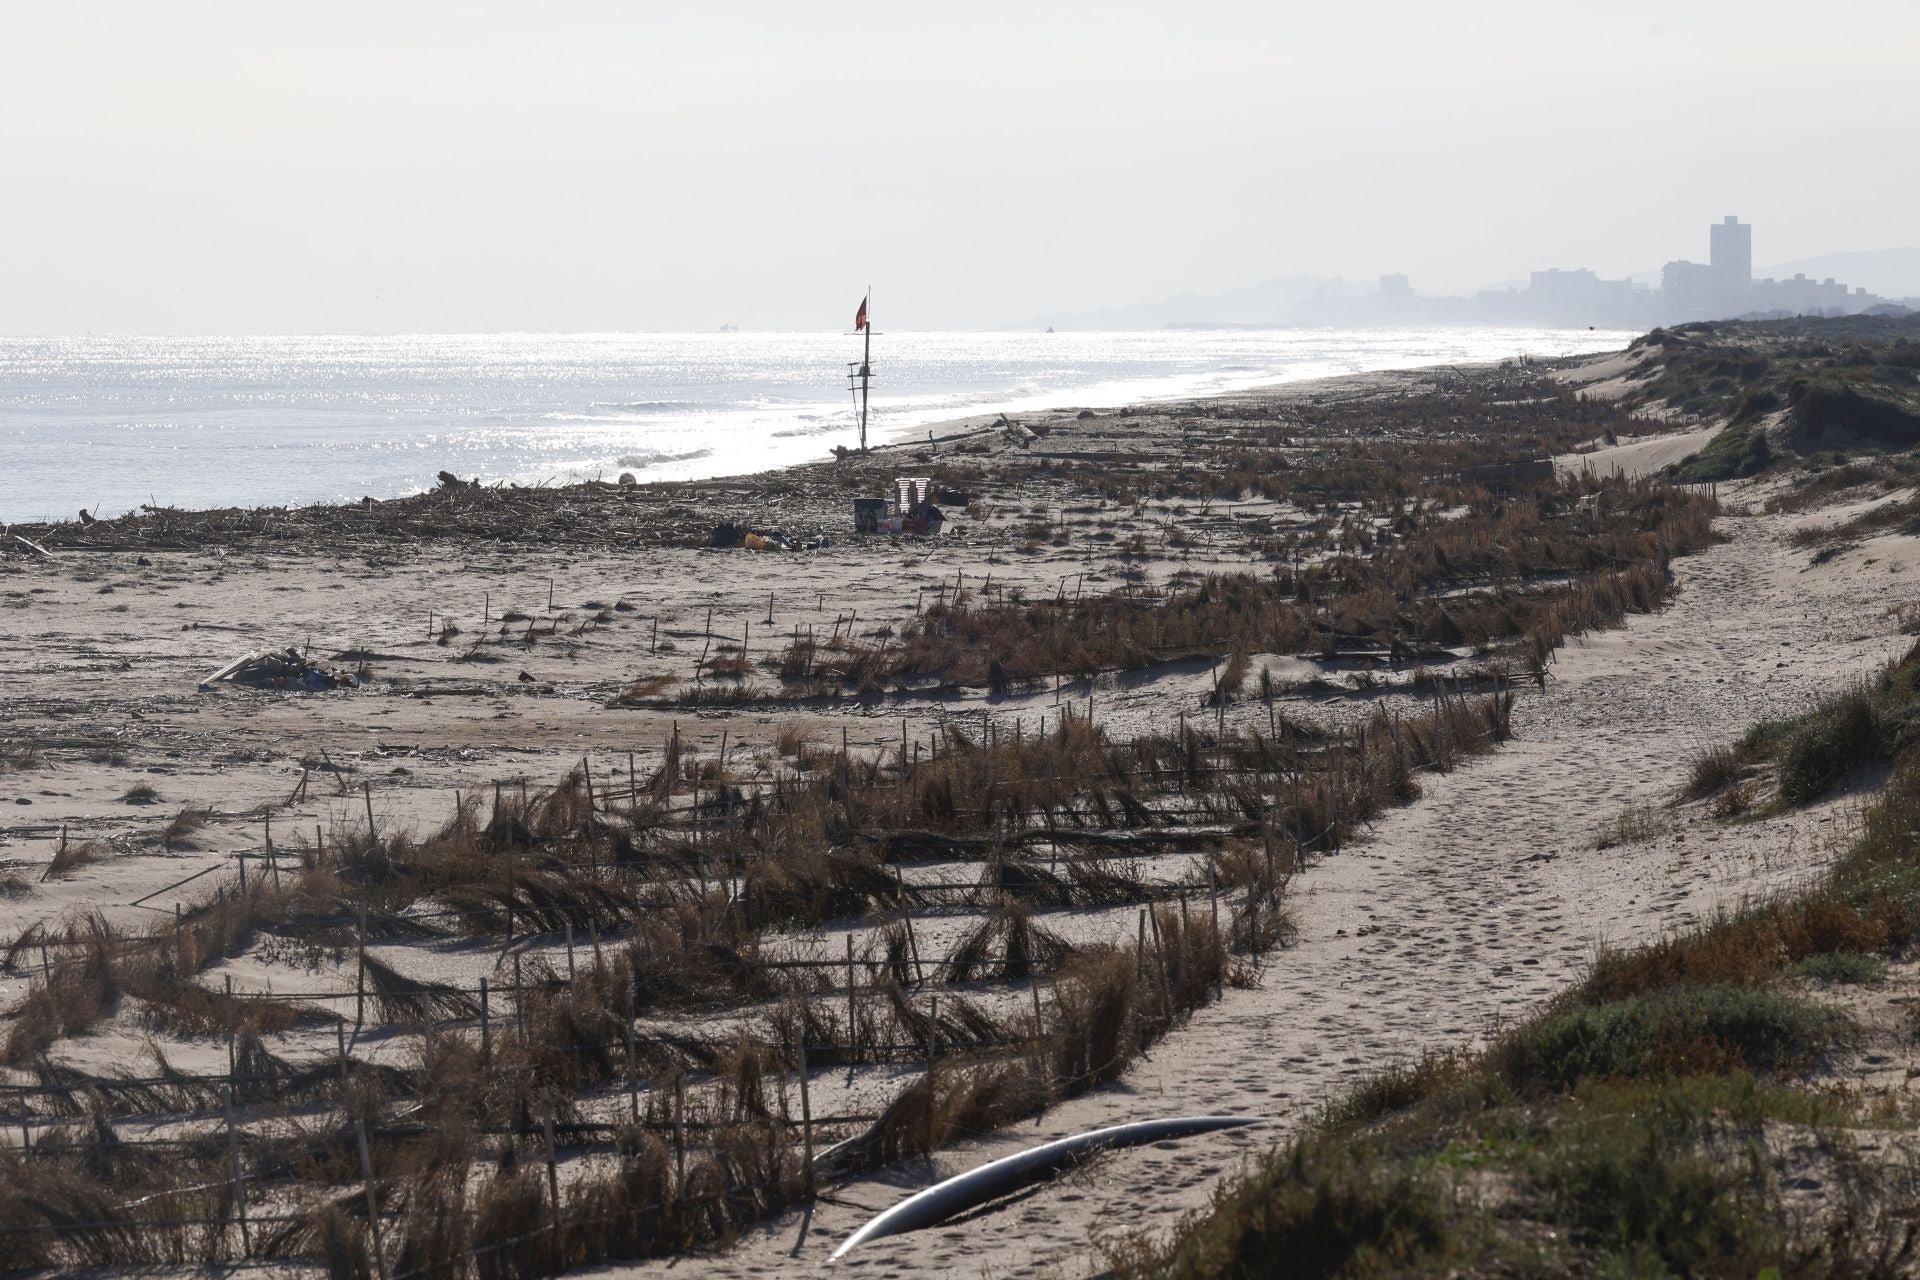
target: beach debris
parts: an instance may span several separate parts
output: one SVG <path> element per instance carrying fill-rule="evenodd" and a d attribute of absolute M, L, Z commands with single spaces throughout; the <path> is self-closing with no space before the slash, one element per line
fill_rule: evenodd
<path fill-rule="evenodd" d="M 320 692 L 338 688 L 355 688 L 358 682 L 353 673 L 335 670 L 306 658 L 290 645 L 282 651 L 249 651 L 230 661 L 201 681 L 198 689 L 204 692 L 223 682 L 241 682 L 252 686 Z"/>
<path fill-rule="evenodd" d="M 789 551 L 794 549 L 794 543 L 787 535 L 774 531 L 756 529 L 728 522 L 713 527 L 709 540 L 709 545 L 718 548 L 741 547 L 748 550 L 761 551 Z"/>
<path fill-rule="evenodd" d="M 1039 1181 L 1083 1157 L 1101 1151 L 1134 1146 L 1258 1123 L 1257 1118 L 1238 1116 L 1191 1116 L 1148 1120 L 1099 1129 L 1044 1144 L 996 1160 L 926 1188 L 869 1220 L 834 1251 L 829 1260 L 838 1260 L 867 1241 L 939 1224 L 955 1215 Z"/>
<path fill-rule="evenodd" d="M 202 681 L 199 687 L 203 691 L 210 689 L 214 684 L 229 679 L 248 665 L 256 661 L 260 656 L 258 652 L 250 650 L 217 669 Z"/>
<path fill-rule="evenodd" d="M 874 533 L 928 535 L 939 534 L 945 516 L 933 502 L 934 486 L 929 477 L 896 477 L 892 499 L 858 498 L 853 500 L 854 527 L 856 533 Z"/>
<path fill-rule="evenodd" d="M 457 489 L 468 488 L 477 489 L 481 487 L 478 477 L 468 482 L 450 472 L 442 470 L 438 473 L 437 477 L 441 489 Z M 372 499 L 367 499 L 370 504 Z"/>
<path fill-rule="evenodd" d="M 46 558 L 52 558 L 52 553 L 37 543 L 19 534 L 12 534 L 12 538 L 14 542 L 34 553 Z"/>

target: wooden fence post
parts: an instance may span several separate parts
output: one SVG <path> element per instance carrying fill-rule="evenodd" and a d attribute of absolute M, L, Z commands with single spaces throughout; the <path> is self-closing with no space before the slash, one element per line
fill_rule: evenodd
<path fill-rule="evenodd" d="M 483 1066 L 490 1063 L 491 1051 L 490 998 L 489 979 L 483 974 L 480 979 L 480 1005 L 482 1040 L 481 1052 Z"/>
<path fill-rule="evenodd" d="M 845 938 L 846 949 L 848 1033 L 847 1034 L 850 1056 L 857 1057 L 858 1043 L 857 1001 L 854 956 L 854 945 L 852 935 L 850 931 Z"/>
<path fill-rule="evenodd" d="M 225 1092 L 225 1121 L 236 1208 L 242 1237 L 243 1259 L 251 1255 L 251 1247 L 245 1184 L 243 1170 L 235 1127 L 233 1086 L 230 1079 Z"/>
<path fill-rule="evenodd" d="M 677 1071 L 674 1078 L 674 1139 L 676 1166 L 676 1198 L 684 1197 L 686 1181 L 685 1163 L 686 1159 L 684 1074 Z"/>
<path fill-rule="evenodd" d="M 911 905 L 904 891 L 904 881 L 900 868 L 896 862 L 894 867 L 896 878 L 896 894 L 902 910 L 909 947 L 909 953 L 913 964 L 916 983 L 923 984 L 925 980 L 917 947 L 917 941 L 913 926 Z"/>
<path fill-rule="evenodd" d="M 379 1280 L 388 1280 L 380 1224 L 380 1214 L 374 1174 L 364 1120 L 356 1120 L 356 1132 L 359 1154 L 362 1167 L 373 1255 Z"/>
<path fill-rule="evenodd" d="M 808 1061 L 805 1040 L 805 1023 L 803 1019 L 799 1024 L 800 1031 L 797 1038 L 799 1078 L 803 1124 L 804 1180 L 807 1193 L 810 1197 L 814 1194 L 814 1152 L 811 1122 Z"/>
<path fill-rule="evenodd" d="M 553 1242 L 553 1263 L 557 1272 L 564 1265 L 565 1249 L 560 1197 L 557 1178 L 557 1165 L 554 1139 L 553 1108 L 550 1101 L 542 1118 L 542 1125 L 551 1207 L 551 1227 Z"/>
<path fill-rule="evenodd" d="M 938 998 L 937 994 L 930 997 L 926 1046 L 927 1076 L 927 1116 L 925 1137 L 927 1161 L 932 1164 L 936 1143 L 936 1130 L 937 1110 L 936 1099 L 937 1077 L 937 1020 Z"/>
<path fill-rule="evenodd" d="M 634 1029 L 635 1014 L 632 988 L 629 984 L 624 994 L 625 1019 L 624 1024 L 627 1058 L 627 1082 L 630 1101 L 630 1116 L 637 1124 L 639 1117 L 637 1082 L 637 1058 Z"/>

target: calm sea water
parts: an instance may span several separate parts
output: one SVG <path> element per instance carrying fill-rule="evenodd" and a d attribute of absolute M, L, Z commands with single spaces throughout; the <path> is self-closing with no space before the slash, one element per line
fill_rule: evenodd
<path fill-rule="evenodd" d="M 80 508 L 110 516 L 148 502 L 174 506 L 267 505 L 396 496 L 434 486 L 437 471 L 526 483 L 634 473 L 644 479 L 722 476 L 815 458 L 856 439 L 844 370 L 859 357 L 858 338 L 834 334 L 687 334 L 0 338 L 0 522 L 73 517 Z M 1064 406 L 1104 407 L 1241 389 L 1350 372 L 1614 349 L 1632 339 L 1628 332 L 1458 328 L 1454 330 L 887 333 L 875 338 L 871 439 L 878 443 L 957 416 Z"/>

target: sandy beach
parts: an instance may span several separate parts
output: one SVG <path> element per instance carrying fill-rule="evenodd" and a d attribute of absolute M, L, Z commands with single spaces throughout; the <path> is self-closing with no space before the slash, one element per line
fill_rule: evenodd
<path fill-rule="evenodd" d="M 1299 741 L 1405 758 L 1403 722 L 1508 698 L 1507 726 L 1467 754 L 1423 770 L 1393 805 L 1334 823 L 1351 836 L 1293 842 L 1282 929 L 1113 1078 L 1068 1090 L 1021 1122 L 839 1178 L 829 1196 L 769 1214 L 727 1248 L 602 1269 L 737 1275 L 825 1273 L 827 1254 L 859 1224 L 910 1190 L 1037 1142 L 1131 1120 L 1195 1112 L 1257 1117 L 1257 1127 L 1104 1155 L 990 1213 L 867 1246 L 846 1261 L 856 1274 L 1085 1275 L 1103 1269 L 1102 1239 L 1161 1228 L 1204 1205 L 1224 1179 L 1354 1085 L 1396 1062 L 1480 1044 L 1575 979 L 1600 948 L 1640 944 L 1816 874 L 1853 827 L 1852 794 L 1733 826 L 1673 799 L 1692 759 L 1757 719 L 1801 711 L 1903 652 L 1916 544 L 1890 532 L 1816 559 L 1793 535 L 1858 511 L 1768 510 L 1771 480 L 1719 485 L 1713 543 L 1674 557 L 1662 607 L 1571 633 L 1528 671 L 1510 640 L 1369 639 L 1305 584 L 1300 598 L 1331 620 L 1313 644 L 1204 653 L 1165 643 L 1123 668 L 970 679 L 905 667 L 863 684 L 792 675 L 801 648 L 880 664 L 965 608 L 1037 612 L 1102 597 L 1124 619 L 1239 576 L 1333 580 L 1381 509 L 1203 489 L 1248 449 L 1307 478 L 1401 435 L 1475 464 L 1457 420 L 1531 405 L 1544 387 L 1601 388 L 1531 439 L 1557 441 L 1552 470 L 1573 484 L 1631 486 L 1704 449 L 1718 428 L 1646 413 L 1602 445 L 1577 416 L 1610 411 L 1618 360 L 1367 375 L 1183 405 L 959 423 L 865 457 L 707 483 L 511 492 L 455 486 L 392 503 L 308 511 L 160 512 L 92 525 L 32 526 L 0 562 L 0 698 L 8 708 L 0 786 L 0 937 L 25 939 L 0 973 L 0 1006 L 18 1011 L 53 972 L 31 930 L 84 947 L 88 928 L 144 936 L 206 906 L 211 885 L 330 874 L 326 849 L 420 847 L 526 788 L 586 788 L 588 845 L 605 821 L 644 838 L 643 803 L 663 785 L 669 826 L 682 753 L 695 759 L 689 815 L 800 785 L 809 750 L 904 796 L 921 761 L 1093 726 L 1109 741 L 1293 742 L 1293 807 L 1300 807 Z M 1149 903 L 1204 902 L 1234 856 L 1271 859 L 1285 771 L 1274 772 L 1265 817 L 1157 818 L 1172 842 L 1131 864 L 1129 893 L 1039 916 L 1072 948 L 1146 947 Z M 1073 840 L 997 809 L 969 820 L 973 851 L 891 856 L 916 955 L 944 955 L 998 906 L 939 898 L 948 881 L 995 874 L 1005 841 L 1048 839 L 1056 863 Z M 337 1022 L 355 962 L 340 934 L 304 954 L 285 928 L 262 924 L 191 979 L 210 992 L 317 1001 Z M 530 963 L 572 976 L 588 928 L 506 930 L 507 951 L 467 936 L 365 938 L 360 947 L 411 980 L 462 990 Z M 62 1071 L 124 1076 L 158 1036 L 175 1068 L 218 1074 L 234 1050 L 217 1034 L 161 1030 L 132 1002 L 8 1065 L 18 1085 Z M 1418 596 L 1452 629 L 1482 597 L 1530 619 L 1587 580 L 1574 570 L 1456 568 L 1400 588 L 1403 619 Z M 847 532 L 850 497 L 885 492 L 894 474 L 932 474 L 951 496 L 938 538 L 858 538 Z M 1404 546 L 1502 510 L 1507 472 L 1408 477 Z M 853 964 L 899 923 L 882 910 L 753 930 L 755 953 Z M 291 646 L 358 677 L 358 688 L 314 692 L 205 679 L 237 657 Z M 919 1068 L 875 1063 L 815 1070 L 810 1114 L 872 1116 Z M 354 1063 L 430 1071 L 434 1036 L 476 1036 L 470 1017 L 355 1033 Z M 646 1014 L 643 1034 L 724 1036 L 783 1006 L 779 997 Z M 781 554 L 706 546 L 723 522 L 831 537 L 830 546 Z M 341 1033 L 323 1019 L 282 1028 L 261 1041 L 288 1061 L 328 1063 Z M 125 1134 L 199 1133 L 210 1118 L 115 1106 Z M 580 1089 L 575 1114 L 617 1120 L 628 1103 L 616 1075 Z M 1007 1019 L 1027 1015 L 1024 983 L 956 993 Z M 585 1142 L 558 1162 L 568 1186 L 593 1176 L 605 1158 Z M 1247 920 L 1283 888 L 1247 873 Z M 260 1136 L 287 1117 L 263 1103 L 245 1121 Z M 711 872 L 751 907 L 737 863 Z M 35 1142 L 65 1122 L 33 1105 Z M 307 1188 L 262 1185 L 291 1208 Z M 821 1122 L 821 1144 L 861 1128 Z M 46 876 L 60 849 L 87 854 Z"/>

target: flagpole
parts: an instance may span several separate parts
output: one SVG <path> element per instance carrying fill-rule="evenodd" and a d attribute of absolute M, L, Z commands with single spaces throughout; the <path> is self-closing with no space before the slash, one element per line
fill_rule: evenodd
<path fill-rule="evenodd" d="M 867 449 L 867 428 L 868 406 L 870 391 L 870 375 L 871 336 L 873 329 L 873 320 L 871 308 L 871 285 L 866 296 L 866 323 L 864 327 L 864 340 L 862 370 L 862 398 L 860 420 L 860 447 L 863 452 Z"/>

